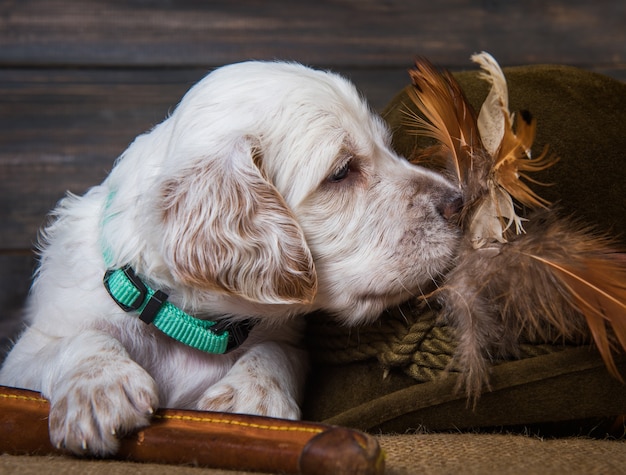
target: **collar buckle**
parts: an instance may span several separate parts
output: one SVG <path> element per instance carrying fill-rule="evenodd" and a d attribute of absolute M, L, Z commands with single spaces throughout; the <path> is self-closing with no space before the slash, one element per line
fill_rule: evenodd
<path fill-rule="evenodd" d="M 216 333 L 220 334 L 226 331 L 228 332 L 229 336 L 226 352 L 228 352 L 239 347 L 247 338 L 250 332 L 255 326 L 255 322 L 249 319 L 244 321 L 234 322 L 222 321 L 218 322 L 210 328 Z"/>
<path fill-rule="evenodd" d="M 111 269 L 107 270 L 104 276 L 103 282 L 106 289 L 109 294 L 119 307 L 126 312 L 136 311 L 140 309 L 146 299 L 148 292 L 147 288 L 131 267 L 127 265 L 120 269 Z M 127 278 L 127 282 L 130 282 L 134 288 L 125 285 L 124 292 L 114 292 L 111 287 L 114 280 L 116 285 L 122 285 L 118 277 L 120 272 Z"/>

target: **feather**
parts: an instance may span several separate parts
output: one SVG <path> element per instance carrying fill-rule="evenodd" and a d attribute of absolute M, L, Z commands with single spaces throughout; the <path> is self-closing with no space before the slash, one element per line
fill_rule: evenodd
<path fill-rule="evenodd" d="M 574 223 L 559 218 L 548 202 L 531 189 L 527 182 L 538 183 L 530 175 L 553 165 L 558 159 L 548 153 L 547 146 L 536 159 L 530 155 L 536 132 L 536 120 L 526 110 L 514 115 L 509 112 L 506 79 L 496 61 L 485 52 L 471 58 L 482 67 L 481 77 L 492 85 L 479 116 L 475 114 L 452 75 L 438 72 L 427 60 L 419 59 L 410 74 L 414 87 L 408 94 L 423 116 L 413 113 L 408 114 L 415 131 L 437 140 L 441 144 L 422 150 L 419 163 L 443 163 L 447 173 L 460 188 L 464 198 L 464 208 L 459 219 L 464 235 L 455 264 L 438 290 L 433 293 L 442 307 L 442 317 L 456 328 L 458 339 L 454 362 L 463 370 L 462 383 L 469 399 L 476 401 L 484 387 L 488 387 L 489 361 L 519 356 L 519 345 L 522 340 L 548 342 L 579 343 L 593 340 L 608 369 L 616 378 L 621 379 L 612 352 L 626 350 L 626 254 L 617 251 L 614 242 Z M 536 210 L 525 218 L 517 214 L 517 204 Z"/>
<path fill-rule="evenodd" d="M 473 169 L 473 159 L 471 151 L 479 149 L 479 135 L 476 128 L 476 116 L 474 111 L 468 103 L 459 85 L 448 72 L 438 72 L 431 63 L 424 59 L 418 59 L 414 69 L 408 71 L 415 87 L 409 90 L 409 96 L 425 116 L 427 121 L 418 115 L 412 115 L 417 131 L 424 135 L 439 141 L 451 153 L 450 170 L 457 183 L 463 188 L 466 184 L 469 176 L 468 172 Z"/>
<path fill-rule="evenodd" d="M 447 72 L 440 72 L 424 58 L 416 60 L 415 68 L 409 71 L 414 88 L 409 89 L 409 96 L 424 116 L 407 113 L 417 133 L 436 139 L 449 153 L 447 167 L 448 173 L 459 186 L 466 204 L 461 217 L 463 227 L 470 230 L 472 243 L 476 249 L 491 241 L 504 242 L 506 233 L 512 227 L 517 234 L 523 232 L 523 218 L 517 214 L 514 200 L 531 208 L 544 207 L 550 204 L 529 187 L 524 180 L 537 183 L 528 174 L 546 169 L 556 163 L 556 158 L 548 155 L 547 149 L 536 159 L 530 158 L 530 150 L 535 137 L 536 121 L 527 111 L 519 114 L 521 120 L 516 120 L 516 132 L 512 127 L 513 118 L 508 109 L 508 91 L 503 73 L 493 58 L 485 52 L 472 57 L 484 70 L 481 76 L 489 81 L 492 87 L 478 117 L 452 75 Z M 431 155 L 431 161 L 437 163 L 441 161 L 441 153 Z M 428 157 L 422 154 L 419 159 L 423 163 Z"/>
<path fill-rule="evenodd" d="M 538 195 L 520 178 L 533 181 L 526 172 L 536 172 L 544 170 L 552 166 L 557 162 L 558 158 L 548 154 L 547 146 L 538 158 L 530 158 L 530 149 L 535 137 L 536 121 L 527 111 L 520 114 L 522 120 L 516 121 L 516 131 L 514 132 L 508 117 L 505 117 L 506 128 L 501 143 L 495 156 L 491 174 L 493 182 L 492 188 L 498 187 L 504 190 L 521 204 L 534 208 L 547 207 L 550 203 Z"/>
<path fill-rule="evenodd" d="M 513 128 L 514 116 L 509 110 L 507 82 L 503 72 L 494 58 L 486 52 L 471 56 L 472 61 L 480 65 L 481 69 L 480 77 L 490 84 L 491 88 L 478 116 L 477 125 L 481 140 L 493 160 L 487 181 L 495 207 L 508 212 L 508 215 L 500 214 L 507 228 L 514 222 L 518 233 L 522 232 L 521 218 L 511 208 L 510 203 L 496 190 L 500 189 L 521 204 L 532 208 L 545 207 L 550 203 L 533 191 L 521 178 L 532 181 L 527 172 L 541 171 L 552 166 L 559 159 L 549 155 L 547 147 L 537 159 L 531 158 L 531 147 L 535 139 L 536 121 L 526 110 L 519 114 L 520 120 L 515 120 L 515 129 Z"/>
<path fill-rule="evenodd" d="M 607 333 L 607 327 L 610 327 L 622 348 L 626 349 L 626 269 L 619 254 L 616 257 L 615 252 L 604 251 L 599 247 L 587 255 L 581 256 L 569 254 L 567 261 L 558 262 L 549 257 L 538 255 L 528 255 L 549 267 L 556 275 L 563 285 L 568 296 L 569 304 L 584 316 L 594 341 L 607 367 L 613 376 L 623 382 L 612 356 L 612 346 Z"/>
<path fill-rule="evenodd" d="M 520 234 L 522 227 L 522 218 L 516 214 L 512 197 L 505 191 L 498 187 L 492 187 L 489 191 L 489 195 L 487 199 L 483 199 L 474 209 L 468 229 L 471 242 L 474 248 L 478 249 L 495 239 L 498 242 L 506 242 L 506 233 L 514 223 L 516 232 Z"/>
<path fill-rule="evenodd" d="M 590 230 L 558 218 L 553 210 L 544 210 L 529 216 L 527 233 L 513 236 L 505 243 L 493 243 L 476 250 L 467 241 L 462 247 L 456 264 L 436 293 L 445 319 L 457 329 L 459 342 L 455 357 L 456 364 L 464 371 L 463 381 L 468 397 L 476 399 L 488 381 L 488 361 L 518 356 L 519 341 L 580 344 L 592 338 L 608 369 L 616 378 L 621 379 L 612 355 L 613 350 L 626 349 L 626 254 L 616 252 L 616 246 L 610 239 L 598 236 Z"/>
<path fill-rule="evenodd" d="M 494 58 L 486 52 L 471 55 L 471 60 L 480 65 L 482 70 L 480 77 L 490 83 L 492 86 L 481 108 L 477 121 L 477 125 L 480 136 L 486 149 L 491 155 L 495 155 L 502 141 L 507 125 L 505 118 L 508 117 L 511 122 L 508 103 L 508 90 L 505 77 L 500 67 Z"/>

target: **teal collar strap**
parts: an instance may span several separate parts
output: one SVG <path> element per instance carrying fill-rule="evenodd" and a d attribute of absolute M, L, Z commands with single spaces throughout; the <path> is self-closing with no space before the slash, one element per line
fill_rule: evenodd
<path fill-rule="evenodd" d="M 129 265 L 120 269 L 111 269 L 106 272 L 103 281 L 105 287 L 115 302 L 126 312 L 139 312 L 139 318 L 147 324 L 152 324 L 161 331 L 172 338 L 184 344 L 202 351 L 214 354 L 223 354 L 236 348 L 245 340 L 252 326 L 250 322 L 233 323 L 227 327 L 216 322 L 199 319 L 191 316 L 167 300 L 168 295 L 159 290 L 153 290 L 138 277 Z"/>

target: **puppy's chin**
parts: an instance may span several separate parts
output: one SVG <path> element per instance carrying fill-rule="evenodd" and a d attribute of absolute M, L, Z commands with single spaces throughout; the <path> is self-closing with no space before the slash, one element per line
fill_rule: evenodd
<path fill-rule="evenodd" d="M 446 235 L 442 235 L 439 245 L 430 247 L 429 253 L 413 254 L 404 257 L 401 261 L 391 262 L 378 266 L 378 277 L 363 278 L 359 286 L 355 283 L 360 279 L 350 279 L 353 285 L 349 286 L 337 286 L 328 294 L 320 293 L 318 303 L 322 305 L 325 311 L 332 314 L 338 322 L 351 326 L 371 323 L 380 317 L 385 310 L 411 300 L 423 298 L 436 290 L 446 274 L 454 267 L 460 241 L 460 233 L 452 231 Z"/>
<path fill-rule="evenodd" d="M 322 305 L 322 310 L 327 313 L 331 314 L 337 322 L 343 325 L 352 326 L 364 325 L 372 323 L 380 317 L 386 309 L 399 305 L 409 300 L 423 296 L 432 291 L 436 288 L 436 283 L 428 279 L 419 285 L 408 288 L 401 286 L 383 293 L 379 293 L 375 291 L 359 294 L 348 295 L 341 299 L 334 297 L 333 305 Z"/>
<path fill-rule="evenodd" d="M 354 300 L 354 304 L 351 306 L 350 310 L 335 314 L 335 318 L 342 324 L 349 326 L 365 325 L 372 323 L 378 319 L 385 309 L 398 305 L 411 298 L 411 294 L 407 292 L 393 295 L 380 295 L 370 294 L 362 296 Z"/>

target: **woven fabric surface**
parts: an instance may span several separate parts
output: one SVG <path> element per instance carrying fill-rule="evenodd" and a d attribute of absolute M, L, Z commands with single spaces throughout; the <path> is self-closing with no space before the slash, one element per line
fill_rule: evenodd
<path fill-rule="evenodd" d="M 581 437 L 558 439 L 543 439 L 521 435 L 503 434 L 457 434 L 420 434 L 382 435 L 377 437 L 386 454 L 386 475 L 400 475 L 483 474 L 487 473 L 510 474 L 614 474 L 623 473 L 623 468 L 626 464 L 626 442 L 607 440 L 593 440 Z M 16 456 L 0 455 L 0 474 L 38 475 L 45 473 L 112 475 L 132 473 L 138 475 L 195 475 L 246 475 L 251 472 L 230 471 L 195 467 L 148 464 L 106 460 L 83 460 L 70 457 Z"/>

